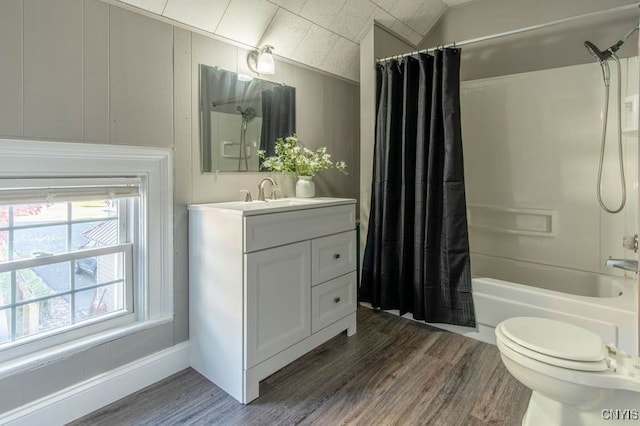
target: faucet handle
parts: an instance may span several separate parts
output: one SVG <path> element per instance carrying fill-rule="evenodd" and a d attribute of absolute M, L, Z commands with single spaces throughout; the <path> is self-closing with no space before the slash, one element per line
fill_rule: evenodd
<path fill-rule="evenodd" d="M 624 235 L 623 238 L 623 247 L 627 249 L 632 250 L 637 253 L 638 251 L 639 245 L 638 238 L 638 234 L 634 234 L 636 235 Z"/>
<path fill-rule="evenodd" d="M 280 189 L 276 187 L 275 186 L 272 190 L 271 200 L 277 200 L 279 198 L 278 194 L 280 191 Z"/>
<path fill-rule="evenodd" d="M 252 200 L 251 192 L 249 190 L 243 189 L 239 192 L 245 194 L 244 199 L 245 202 L 251 202 Z"/>

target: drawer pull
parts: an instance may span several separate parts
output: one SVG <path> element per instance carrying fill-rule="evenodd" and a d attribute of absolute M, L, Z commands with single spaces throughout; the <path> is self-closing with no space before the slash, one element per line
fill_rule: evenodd
<path fill-rule="evenodd" d="M 336 304 L 340 302 L 341 298 L 339 297 L 335 297 L 333 300 Z"/>
<path fill-rule="evenodd" d="M 339 253 L 335 253 L 334 255 L 334 259 L 340 259 L 341 255 Z"/>

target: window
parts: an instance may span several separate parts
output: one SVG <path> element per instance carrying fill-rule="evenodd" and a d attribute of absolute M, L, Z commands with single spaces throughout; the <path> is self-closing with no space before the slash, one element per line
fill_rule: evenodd
<path fill-rule="evenodd" d="M 113 180 L 61 179 L 0 180 L 0 348 L 60 333 L 73 328 L 134 313 L 133 294 L 133 248 L 136 243 L 135 232 L 139 221 L 135 214 L 139 197 L 139 178 Z"/>
<path fill-rule="evenodd" d="M 0 374 L 12 373 L 63 356 L 67 352 L 90 347 L 146 327 L 173 320 L 173 208 L 171 151 L 166 149 L 82 144 L 81 150 L 73 143 L 0 140 Z"/>

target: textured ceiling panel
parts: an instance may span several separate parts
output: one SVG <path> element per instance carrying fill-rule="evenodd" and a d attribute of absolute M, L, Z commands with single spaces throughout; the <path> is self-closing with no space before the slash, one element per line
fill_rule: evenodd
<path fill-rule="evenodd" d="M 214 32 L 220 22 L 223 15 L 229 4 L 230 0 L 219 0 L 215 1 L 207 0 L 168 0 L 163 15 L 175 20 L 210 32 Z"/>
<path fill-rule="evenodd" d="M 312 25 L 304 38 L 294 52 L 291 58 L 297 61 L 314 67 L 322 69 L 322 65 L 325 59 L 338 40 L 339 36 L 317 25 Z"/>
<path fill-rule="evenodd" d="M 449 7 L 476 0 L 118 0 L 126 3 L 249 46 L 258 48 L 267 44 L 275 46 L 275 54 L 358 82 L 359 68 L 359 43 L 375 21 L 384 26 L 413 46 L 419 45 L 430 30 L 447 11 Z"/>
<path fill-rule="evenodd" d="M 339 75 L 345 75 L 354 59 L 354 57 L 359 57 L 359 45 L 344 38 L 340 37 L 335 44 L 321 65 L 321 69 Z"/>
<path fill-rule="evenodd" d="M 231 0 L 227 9 L 215 32 L 217 34 L 251 46 L 257 46 L 269 24 L 274 17 L 278 9 L 276 5 L 265 0 Z"/>
<path fill-rule="evenodd" d="M 321 27 L 328 28 L 333 21 L 335 17 L 340 11 L 347 0 L 306 0 L 305 4 L 300 12 L 300 15 L 312 21 Z"/>
<path fill-rule="evenodd" d="M 305 0 L 268 0 L 271 2 L 290 11 L 295 14 L 299 14 L 301 10 L 305 3 Z"/>
<path fill-rule="evenodd" d="M 371 20 L 372 14 L 376 7 L 370 0 L 348 0 L 330 25 L 329 29 L 352 41 L 359 42 L 358 36 Z"/>
<path fill-rule="evenodd" d="M 405 19 L 415 15 L 415 14 L 420 7 L 423 2 L 413 1 L 396 1 L 394 5 L 387 11 L 392 15 L 400 19 Z"/>
<path fill-rule="evenodd" d="M 409 3 L 415 3 L 415 1 L 407 0 L 371 0 L 375 3 L 381 8 L 386 11 L 390 12 L 397 2 L 403 2 L 405 1 Z"/>
<path fill-rule="evenodd" d="M 281 56 L 291 58 L 294 52 L 311 27 L 312 23 L 307 20 L 284 9 L 280 8 L 264 34 L 262 39 L 259 43 L 260 46 L 269 45 L 274 46 L 274 53 Z"/>
<path fill-rule="evenodd" d="M 446 4 L 439 0 L 425 0 L 414 14 L 403 21 L 412 28 L 416 32 L 424 36 L 435 24 L 443 15 L 447 10 L 448 8 Z"/>

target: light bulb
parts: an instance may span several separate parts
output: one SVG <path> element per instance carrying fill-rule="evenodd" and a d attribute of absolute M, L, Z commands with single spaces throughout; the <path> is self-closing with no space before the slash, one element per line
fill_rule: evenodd
<path fill-rule="evenodd" d="M 272 52 L 273 47 L 269 46 L 265 46 L 262 51 L 259 55 L 257 61 L 256 69 L 258 73 L 270 75 L 275 74 L 275 62 L 273 57 Z"/>

